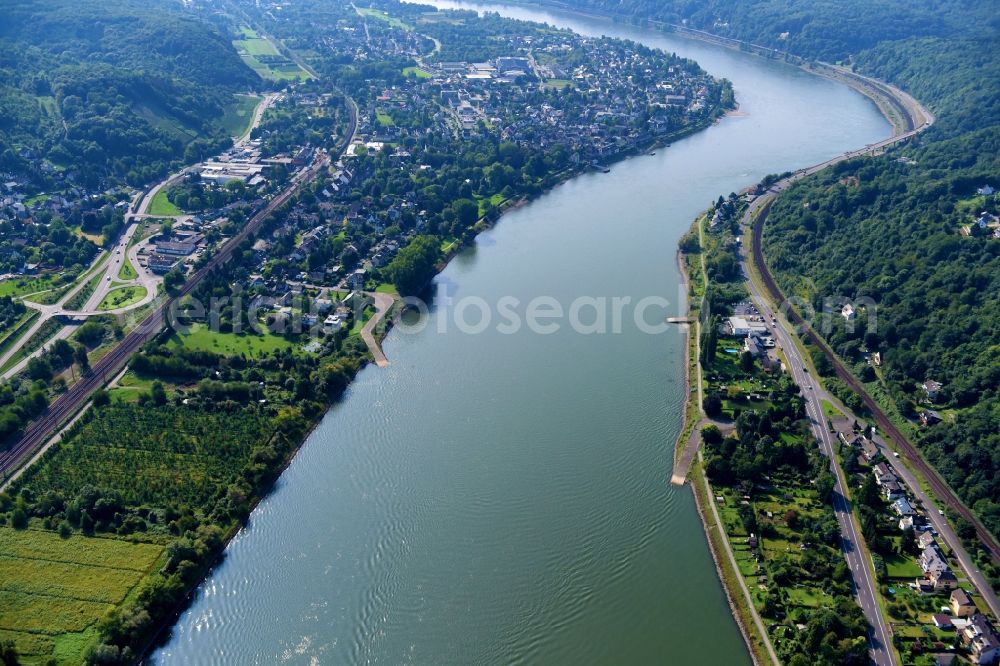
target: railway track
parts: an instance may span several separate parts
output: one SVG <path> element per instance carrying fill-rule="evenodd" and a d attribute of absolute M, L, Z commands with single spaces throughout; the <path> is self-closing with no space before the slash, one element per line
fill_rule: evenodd
<path fill-rule="evenodd" d="M 191 293 L 206 276 L 229 261 L 236 250 L 244 240 L 256 234 L 267 218 L 292 198 L 302 186 L 317 176 L 331 161 L 329 155 L 321 155 L 308 168 L 294 176 L 290 185 L 253 216 L 241 230 L 229 240 L 215 256 L 188 278 L 176 295 L 164 301 L 134 329 L 111 351 L 92 366 L 89 372 L 57 399 L 23 431 L 19 438 L 5 451 L 0 451 L 0 480 L 6 479 L 36 451 L 50 439 L 56 431 L 84 406 L 94 392 L 102 387 L 124 367 L 129 358 L 163 329 L 170 306 L 176 301 Z M 342 154 L 349 146 L 357 125 L 357 114 L 352 100 L 345 97 L 351 118 L 350 126 L 337 153 Z"/>
<path fill-rule="evenodd" d="M 130 357 L 162 330 L 169 308 L 174 301 L 191 293 L 204 278 L 217 268 L 228 262 L 241 242 L 257 232 L 266 218 L 291 198 L 302 184 L 315 176 L 321 166 L 328 163 L 329 158 L 325 158 L 305 172 L 306 176 L 295 182 L 254 216 L 242 230 L 232 238 L 209 262 L 190 277 L 174 297 L 163 302 L 149 315 L 110 352 L 94 365 L 88 374 L 50 405 L 40 418 L 31 423 L 12 447 L 0 454 L 0 476 L 4 476 L 27 455 L 43 443 L 56 428 L 75 413 L 91 395 L 121 369 Z"/>
<path fill-rule="evenodd" d="M 881 408 L 828 345 L 807 323 L 795 308 L 788 308 L 787 317 L 792 324 L 802 328 L 808 341 L 821 350 L 834 367 L 836 374 L 849 388 L 857 393 L 872 416 L 880 431 L 894 442 L 909 465 L 919 471 L 935 495 L 953 511 L 974 526 L 978 538 L 991 555 L 994 562 L 1000 562 L 1000 549 L 990 533 L 971 510 L 956 496 L 951 488 L 923 458 L 913 444 L 885 414 Z M 770 298 L 776 303 L 785 303 L 785 298 L 765 260 L 762 249 L 763 227 L 775 198 L 771 198 L 761 209 L 752 227 L 752 250 L 754 260 Z"/>

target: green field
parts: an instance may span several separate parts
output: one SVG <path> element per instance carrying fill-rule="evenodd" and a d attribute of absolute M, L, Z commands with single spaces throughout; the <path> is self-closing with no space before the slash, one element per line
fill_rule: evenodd
<path fill-rule="evenodd" d="M 183 215 L 184 212 L 171 202 L 167 197 L 166 190 L 162 189 L 157 192 L 150 204 L 149 209 L 147 213 L 151 215 L 172 216 Z"/>
<path fill-rule="evenodd" d="M 0 640 L 13 640 L 25 664 L 46 662 L 50 659 L 69 664 L 81 663 L 84 651 L 97 639 L 96 625 L 115 605 L 120 604 L 135 587 L 159 563 L 164 547 L 155 544 L 137 543 L 111 538 L 96 538 L 77 535 L 64 539 L 54 532 L 35 529 L 19 530 L 3 527 L 0 531 Z"/>
<path fill-rule="evenodd" d="M 244 38 L 232 42 L 243 61 L 263 78 L 274 81 L 297 80 L 307 80 L 313 77 L 292 61 L 280 53 L 274 43 L 267 39 L 259 36 L 256 32 L 245 27 L 240 29 Z"/>
<path fill-rule="evenodd" d="M 65 278 L 60 274 L 46 274 L 48 275 L 17 277 L 5 280 L 0 283 L 0 297 L 5 296 L 22 296 L 38 292 L 46 291 L 65 284 Z"/>
<path fill-rule="evenodd" d="M 903 579 L 912 582 L 913 579 L 922 577 L 923 573 L 919 566 L 915 557 L 899 554 L 894 554 L 890 556 L 882 555 L 886 565 L 887 574 L 890 578 L 899 579 Z"/>
<path fill-rule="evenodd" d="M 405 76 L 413 75 L 419 79 L 427 79 L 432 78 L 432 75 L 428 72 L 418 67 L 412 66 L 403 69 L 401 73 Z"/>
<path fill-rule="evenodd" d="M 835 419 L 843 417 L 843 414 L 830 402 L 826 400 L 821 400 L 822 406 L 825 416 L 829 419 Z"/>
<path fill-rule="evenodd" d="M 392 116 L 385 112 L 380 110 L 376 112 L 376 119 L 380 126 L 387 127 L 393 126 L 394 122 Z"/>
<path fill-rule="evenodd" d="M 223 128 L 230 135 L 234 137 L 242 137 L 247 131 L 254 116 L 254 111 L 261 98 L 255 95 L 237 95 L 235 101 L 226 107 L 224 115 L 220 122 Z"/>
<path fill-rule="evenodd" d="M 264 335 L 227 333 L 216 333 L 211 331 L 203 324 L 194 324 L 187 334 L 181 334 L 175 333 L 170 339 L 169 344 L 175 346 L 182 346 L 188 349 L 214 352 L 219 354 L 234 355 L 245 354 L 249 356 L 260 356 L 276 350 L 290 349 L 297 345 L 281 336 L 268 334 Z"/>
<path fill-rule="evenodd" d="M 138 275 L 130 260 L 126 257 L 118 274 L 118 279 L 126 281 L 135 279 Z"/>
<path fill-rule="evenodd" d="M 270 41 L 259 37 L 254 37 L 247 39 L 234 41 L 234 45 L 240 50 L 244 51 L 250 55 L 254 56 L 263 55 L 281 55 Z"/>
<path fill-rule="evenodd" d="M 109 388 L 110 399 L 115 402 L 134 402 L 138 399 L 140 394 L 147 393 L 151 391 L 154 380 L 137 376 L 133 371 L 129 370 L 119 379 L 115 385 Z"/>
<path fill-rule="evenodd" d="M 145 287 L 135 285 L 111 289 L 98 306 L 98 310 L 111 310 L 129 306 L 141 301 L 148 293 Z"/>
<path fill-rule="evenodd" d="M 380 10 L 373 8 L 358 7 L 356 10 L 362 17 L 373 18 L 388 23 L 390 26 L 405 30 L 412 30 L 412 26 L 407 23 Z"/>
<path fill-rule="evenodd" d="M 544 82 L 547 88 L 562 89 L 573 86 L 573 82 L 569 80 L 563 79 L 550 79 Z"/>
<path fill-rule="evenodd" d="M 497 193 L 488 198 L 482 197 L 478 197 L 476 198 L 479 208 L 479 214 L 481 218 L 485 213 L 488 205 L 491 205 L 495 210 L 508 199 L 504 195 Z"/>

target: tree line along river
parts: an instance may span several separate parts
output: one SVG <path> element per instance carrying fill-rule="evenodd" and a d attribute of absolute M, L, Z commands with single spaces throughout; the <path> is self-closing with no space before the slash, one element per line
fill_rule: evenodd
<path fill-rule="evenodd" d="M 739 190 L 767 174 L 805 167 L 888 136 L 891 128 L 871 102 L 845 86 L 757 57 L 678 37 L 559 12 L 511 6 L 437 2 L 438 7 L 480 8 L 594 35 L 624 37 L 693 58 L 710 73 L 733 81 L 741 112 L 663 150 L 613 165 L 610 174 L 584 174 L 508 215 L 456 258 L 436 280 L 438 294 L 419 332 L 392 331 L 383 345 L 392 365 L 362 370 L 343 402 L 329 412 L 199 591 L 153 660 L 156 664 L 387 663 L 442 664 L 579 663 L 751 663 L 716 575 L 690 488 L 670 486 L 673 441 L 679 431 L 685 393 L 683 336 L 678 329 L 637 324 L 634 309 L 625 306 L 619 333 L 577 332 L 569 325 L 570 304 L 581 299 L 591 306 L 577 309 L 578 320 L 595 323 L 600 302 L 655 298 L 670 301 L 645 312 L 647 324 L 685 310 L 675 247 L 695 216 L 721 194 Z M 459 320 L 477 323 L 505 297 L 524 306 L 541 296 L 565 309 L 556 332 L 500 329 L 495 311 L 488 326 L 459 326 Z"/>

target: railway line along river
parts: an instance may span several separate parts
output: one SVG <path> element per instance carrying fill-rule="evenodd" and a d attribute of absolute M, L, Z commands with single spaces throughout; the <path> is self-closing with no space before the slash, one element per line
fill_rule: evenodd
<path fill-rule="evenodd" d="M 201 588 L 153 660 L 156 664 L 322 664 L 695 663 L 737 665 L 751 662 L 714 569 L 690 489 L 668 483 L 685 394 L 683 336 L 676 326 L 654 334 L 627 310 L 618 333 L 577 333 L 564 321 L 554 333 L 503 330 L 496 315 L 489 326 L 458 326 L 456 319 L 478 324 L 484 308 L 470 307 L 459 313 L 438 297 L 419 332 L 393 331 L 383 345 L 392 365 L 364 369 L 341 403 L 328 413 Z M 612 165 L 611 172 L 583 175 L 504 217 L 437 277 L 439 291 L 459 303 L 478 296 L 489 307 L 510 296 L 524 306 L 538 296 L 550 297 L 567 309 L 578 298 L 667 298 L 669 308 L 649 308 L 646 319 L 682 313 L 676 244 L 695 216 L 721 194 L 739 190 L 766 175 L 807 166 L 889 136 L 891 129 L 872 102 L 847 87 L 783 64 L 683 38 L 574 15 L 522 7 L 441 2 L 440 7 L 483 8 L 593 34 L 625 37 L 696 59 L 709 73 L 732 80 L 742 112 L 661 151 Z M 583 308 L 579 320 L 595 322 L 594 308 Z"/>

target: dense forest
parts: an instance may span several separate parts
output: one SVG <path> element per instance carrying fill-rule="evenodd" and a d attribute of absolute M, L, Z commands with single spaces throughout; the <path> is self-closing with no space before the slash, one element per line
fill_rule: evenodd
<path fill-rule="evenodd" d="M 552 0 L 551 4 L 610 14 L 622 20 L 642 23 L 649 19 L 706 31 L 804 57 L 834 62 L 849 60 L 851 56 L 885 42 L 917 37 L 951 37 L 976 26 L 997 25 L 995 13 L 989 11 L 988 3 L 968 3 L 958 0 L 905 2 L 901 0 L 877 0 L 869 2 L 812 2 L 808 0 L 755 0 L 748 2 L 734 2 L 730 0 L 708 0 L 700 2 L 673 0 Z"/>
<path fill-rule="evenodd" d="M 42 3 L 32 0 L 5 2 L 0 30 L 0 169 L 28 177 L 41 186 L 49 181 L 52 170 L 67 170 L 81 184 L 92 185 L 109 176 L 140 185 L 166 172 L 170 163 L 207 154 L 229 140 L 221 125 L 225 107 L 233 103 L 233 93 L 258 87 L 260 78 L 242 62 L 228 39 L 201 21 L 185 16 L 180 4 L 98 0 L 81 4 L 60 0 Z"/>

